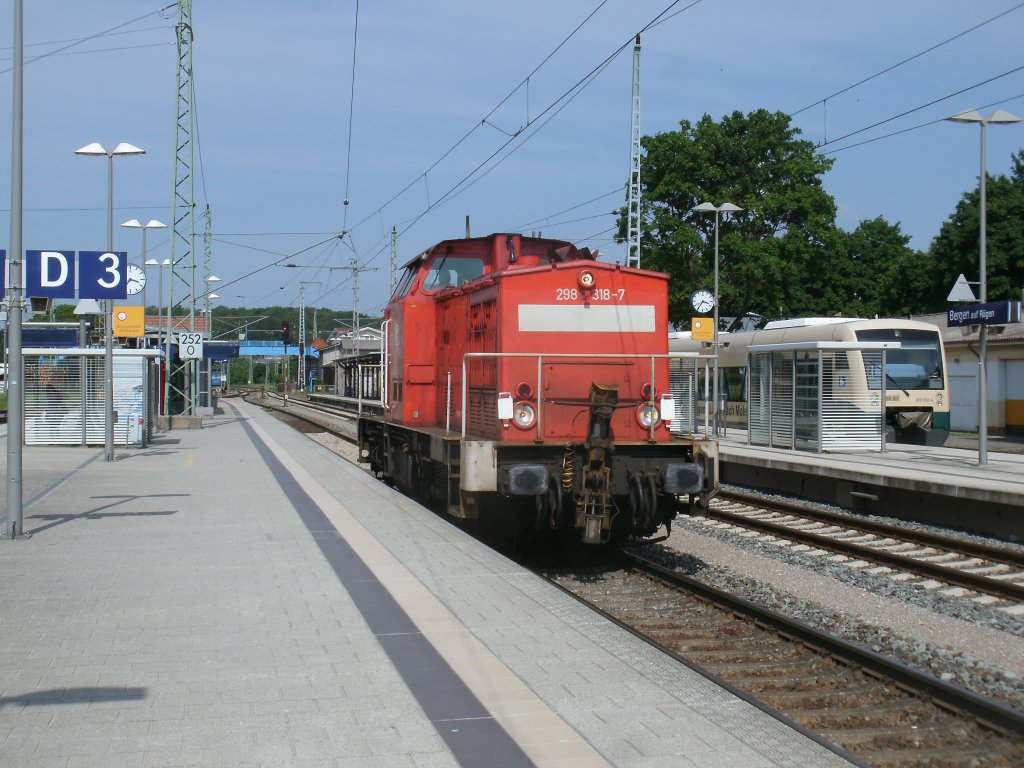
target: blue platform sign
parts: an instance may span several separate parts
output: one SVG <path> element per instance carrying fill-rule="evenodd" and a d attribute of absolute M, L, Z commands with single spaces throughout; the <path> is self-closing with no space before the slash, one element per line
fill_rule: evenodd
<path fill-rule="evenodd" d="M 75 298 L 75 251 L 39 250 L 27 250 L 25 262 L 25 295 L 32 297 Z"/>
<path fill-rule="evenodd" d="M 960 327 L 974 325 L 1002 325 L 1021 321 L 1021 301 L 999 301 L 967 305 L 948 309 L 947 326 L 952 327 Z"/>
<path fill-rule="evenodd" d="M 6 290 L 8 279 L 6 254 L 6 250 L 0 249 L 0 263 L 2 263 L 2 282 L 0 282 L 0 297 L 6 296 Z"/>
<path fill-rule="evenodd" d="M 79 297 L 95 299 L 127 299 L 127 252 L 79 251 Z"/>

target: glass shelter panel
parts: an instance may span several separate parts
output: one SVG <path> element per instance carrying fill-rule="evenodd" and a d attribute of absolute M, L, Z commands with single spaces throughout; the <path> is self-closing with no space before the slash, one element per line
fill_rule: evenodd
<path fill-rule="evenodd" d="M 674 358 L 669 361 L 670 392 L 674 400 L 675 410 L 675 418 L 670 427 L 672 434 L 681 435 L 694 434 L 697 430 L 698 375 L 698 360 Z"/>
<path fill-rule="evenodd" d="M 27 349 L 24 354 L 25 408 L 25 445 L 103 445 L 105 441 L 105 361 L 103 356 L 68 353 L 33 354 Z M 147 395 L 149 362 L 144 356 L 113 356 L 114 411 L 117 417 L 114 423 L 114 441 L 117 446 L 144 441 L 149 422 L 149 407 L 154 398 Z"/>
<path fill-rule="evenodd" d="M 835 452 L 884 450 L 884 418 L 886 349 L 856 349 L 855 345 L 848 349 L 821 348 L 773 351 L 751 351 L 748 358 L 749 378 L 749 400 L 748 439 L 750 444 L 771 447 Z"/>

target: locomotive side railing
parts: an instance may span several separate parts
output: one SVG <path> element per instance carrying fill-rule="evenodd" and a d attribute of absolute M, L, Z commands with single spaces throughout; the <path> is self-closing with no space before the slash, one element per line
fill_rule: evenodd
<path fill-rule="evenodd" d="M 380 398 L 383 409 L 388 410 L 390 406 L 390 393 L 391 379 L 390 375 L 389 342 L 389 332 L 392 321 L 389 317 L 388 319 L 384 320 L 381 327 L 382 333 L 382 351 L 380 363 L 381 369 L 381 396 Z"/>
<path fill-rule="evenodd" d="M 564 353 L 552 354 L 545 353 L 493 352 L 470 352 L 463 355 L 461 389 L 461 438 L 466 439 L 467 427 L 469 388 L 468 375 L 468 362 L 473 359 L 535 358 L 537 362 L 537 380 L 536 384 L 537 406 L 535 430 L 538 442 L 543 440 L 543 365 L 545 361 L 575 359 L 606 360 L 650 360 L 650 379 L 652 399 L 648 401 L 651 405 L 658 405 L 653 401 L 656 359 L 697 359 L 700 355 L 696 352 L 678 352 L 663 354 Z M 648 426 L 648 438 L 653 440 L 654 424 Z M 450 403 L 450 377 L 448 388 L 448 400 Z"/>

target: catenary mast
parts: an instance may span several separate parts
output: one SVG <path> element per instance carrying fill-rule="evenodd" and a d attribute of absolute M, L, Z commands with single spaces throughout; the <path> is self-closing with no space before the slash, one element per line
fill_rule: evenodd
<path fill-rule="evenodd" d="M 627 254 L 627 266 L 640 267 L 640 100 L 640 36 L 637 34 L 633 54 L 631 141 L 628 213 Z"/>
<path fill-rule="evenodd" d="M 179 280 L 189 288 L 189 331 L 195 331 L 195 264 L 194 241 L 195 233 L 193 168 L 193 108 L 192 50 L 193 32 L 191 20 L 191 0 L 181 0 L 178 4 L 179 11 L 176 29 L 178 54 L 175 139 L 175 162 L 172 203 L 172 232 L 170 244 L 171 275 L 168 302 L 166 348 L 167 374 L 165 384 L 165 413 L 171 415 L 171 391 L 178 393 L 183 401 L 182 413 L 195 416 L 197 382 L 195 361 L 183 361 L 174 372 L 171 367 L 172 360 L 174 291 Z M 184 387 L 179 389 L 174 383 L 184 374 Z"/>

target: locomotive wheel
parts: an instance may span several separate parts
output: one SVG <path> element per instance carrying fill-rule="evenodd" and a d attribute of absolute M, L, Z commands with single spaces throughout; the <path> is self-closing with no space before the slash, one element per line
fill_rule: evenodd
<path fill-rule="evenodd" d="M 633 532 L 639 535 L 646 529 L 649 510 L 649 502 L 642 478 L 635 474 L 629 477 L 629 489 L 630 511 L 633 524 Z"/>
<path fill-rule="evenodd" d="M 549 522 L 552 530 L 558 530 L 563 526 L 562 499 L 560 491 L 558 487 L 553 484 L 549 486 L 548 495 Z"/>
<path fill-rule="evenodd" d="M 650 532 L 653 532 L 661 522 L 658 516 L 658 492 L 654 475 L 650 474 L 645 476 L 648 504 L 648 515 L 646 525 Z"/>

